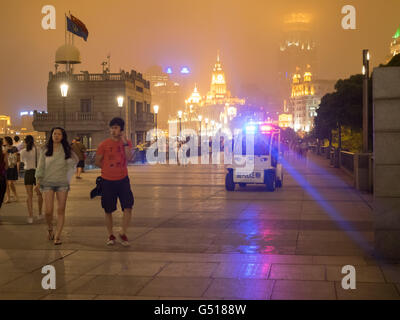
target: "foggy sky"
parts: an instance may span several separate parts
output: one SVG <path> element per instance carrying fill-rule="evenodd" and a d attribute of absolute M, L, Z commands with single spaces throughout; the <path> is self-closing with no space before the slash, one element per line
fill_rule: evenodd
<path fill-rule="evenodd" d="M 80 50 L 83 63 L 76 68 L 75 73 L 84 70 L 101 73 L 101 62 L 111 53 L 112 72 L 119 72 L 120 68 L 142 72 L 152 65 L 171 66 L 187 65 L 192 69 L 191 81 L 197 83 L 201 94 L 205 95 L 209 88 L 212 68 L 215 62 L 217 50 L 221 50 L 221 59 L 227 75 L 228 85 L 235 96 L 247 96 L 252 87 L 267 99 L 274 93 L 279 45 L 283 35 L 283 20 L 285 14 L 301 11 L 313 14 L 313 29 L 318 49 L 321 78 L 333 80 L 361 72 L 361 49 L 370 48 L 373 66 L 386 62 L 391 38 L 400 24 L 400 0 L 314 0 L 305 1 L 277 0 L 116 0 L 112 1 L 98 0 L 17 0 L 9 1 L 1 0 L 2 8 L 0 12 L 1 56 L 0 83 L 0 114 L 12 115 L 14 124 L 19 111 L 46 107 L 46 89 L 49 71 L 54 71 L 54 57 L 56 49 L 64 43 L 64 13 L 70 11 L 85 23 L 90 33 L 88 42 L 75 37 L 75 44 Z M 357 31 L 346 31 L 341 28 L 341 8 L 349 3 L 357 8 Z M 46 31 L 41 28 L 42 6 L 52 4 L 57 9 L 57 30 Z"/>

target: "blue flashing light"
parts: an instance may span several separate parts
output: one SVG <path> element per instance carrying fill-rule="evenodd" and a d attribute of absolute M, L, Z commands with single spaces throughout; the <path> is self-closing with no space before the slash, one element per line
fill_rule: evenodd
<path fill-rule="evenodd" d="M 173 73 L 172 68 L 173 67 L 167 67 L 166 72 L 168 74 L 172 74 Z"/>
<path fill-rule="evenodd" d="M 246 128 L 246 132 L 249 133 L 255 133 L 257 129 L 255 125 L 248 125 Z"/>
<path fill-rule="evenodd" d="M 181 74 L 190 74 L 190 69 L 187 67 L 182 67 L 181 70 Z"/>

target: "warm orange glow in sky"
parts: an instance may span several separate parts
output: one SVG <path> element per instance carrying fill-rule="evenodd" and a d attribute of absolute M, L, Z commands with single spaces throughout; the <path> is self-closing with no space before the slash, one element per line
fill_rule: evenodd
<path fill-rule="evenodd" d="M 320 77 L 326 79 L 336 79 L 360 72 L 361 68 L 362 49 L 370 48 L 373 66 L 383 63 L 390 51 L 389 47 L 392 36 L 400 25 L 400 0 L 308 0 L 282 0 L 278 1 L 256 0 L 112 0 L 3 0 L 0 15 L 1 44 L 0 97 L 0 114 L 10 114 L 15 119 L 16 115 L 28 106 L 46 106 L 46 89 L 49 71 L 54 71 L 54 55 L 56 50 L 64 41 L 64 12 L 70 11 L 85 23 L 90 32 L 88 43 L 78 38 L 74 43 L 80 50 L 83 64 L 76 66 L 75 73 L 84 70 L 101 73 L 101 64 L 110 52 L 112 72 L 119 72 L 120 68 L 127 70 L 134 69 L 143 72 L 152 65 L 170 66 L 188 66 L 191 70 L 191 89 L 197 82 L 199 91 L 204 95 L 209 89 L 212 70 L 219 48 L 229 89 L 234 96 L 244 97 L 251 96 L 266 105 L 276 91 L 277 58 L 283 35 L 285 16 L 292 13 L 303 12 L 311 15 L 312 31 L 317 44 L 320 63 Z M 348 3 L 357 8 L 357 31 L 346 31 L 341 28 L 341 8 Z M 45 31 L 41 28 L 42 6 L 53 4 L 57 10 L 57 30 Z"/>

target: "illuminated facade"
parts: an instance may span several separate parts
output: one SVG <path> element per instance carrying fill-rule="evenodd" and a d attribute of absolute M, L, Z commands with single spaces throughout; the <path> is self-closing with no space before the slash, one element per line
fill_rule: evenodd
<path fill-rule="evenodd" d="M 312 65 L 312 70 L 314 77 L 318 77 L 318 64 L 316 48 L 316 44 L 312 35 L 312 15 L 305 13 L 293 13 L 285 16 L 283 29 L 284 35 L 284 40 L 280 43 L 278 82 L 280 89 L 278 93 L 280 102 L 286 100 L 290 97 L 291 91 L 291 83 L 297 69 L 303 70 L 307 70 L 308 66 Z"/>
<path fill-rule="evenodd" d="M 293 115 L 291 114 L 280 114 L 279 117 L 279 124 L 278 122 L 279 127 L 284 128 L 289 128 L 287 127 L 293 128 Z"/>
<path fill-rule="evenodd" d="M 158 66 L 154 66 L 149 68 L 143 77 L 150 82 L 150 87 L 152 99 L 152 105 L 159 105 L 158 122 L 158 127 L 165 130 L 168 126 L 168 121 L 169 117 L 175 115 L 180 107 L 181 103 L 184 99 L 182 93 L 180 84 L 176 82 L 171 80 L 170 75 L 167 73 L 163 72 L 162 68 Z M 171 71 L 172 74 L 172 68 Z"/>
<path fill-rule="evenodd" d="M 399 54 L 400 54 L 400 26 L 397 30 L 396 34 L 392 37 L 393 39 L 391 43 L 390 49 L 391 55 L 390 59 L 391 58 L 396 55 Z"/>
<path fill-rule="evenodd" d="M 11 119 L 9 116 L 1 115 L 0 116 L 0 134 L 3 135 L 9 134 L 11 129 Z"/>
<path fill-rule="evenodd" d="M 183 112 L 181 121 L 184 128 L 190 128 L 200 130 L 204 133 L 212 134 L 222 128 L 228 127 L 230 122 L 236 117 L 239 111 L 240 107 L 245 105 L 245 99 L 233 97 L 228 89 L 227 81 L 225 73 L 223 69 L 219 53 L 217 56 L 217 61 L 213 69 L 211 81 L 210 90 L 205 97 L 202 97 L 196 85 L 192 93 L 185 101 L 186 108 Z M 175 114 L 169 121 L 171 123 L 177 121 Z"/>
<path fill-rule="evenodd" d="M 302 74 L 299 67 L 292 78 L 291 93 L 291 97 L 289 100 L 288 110 L 293 116 L 293 127 L 295 131 L 310 132 L 314 125 L 314 120 L 317 115 L 317 111 L 321 102 L 322 97 L 329 92 L 333 92 L 335 81 L 323 80 L 313 80 L 313 76 L 309 68 Z"/>

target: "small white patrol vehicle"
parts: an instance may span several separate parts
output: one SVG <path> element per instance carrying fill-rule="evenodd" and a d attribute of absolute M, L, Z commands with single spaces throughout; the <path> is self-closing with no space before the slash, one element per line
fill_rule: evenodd
<path fill-rule="evenodd" d="M 269 123 L 259 122 L 255 123 L 249 123 L 239 136 L 242 141 L 241 146 L 241 150 L 237 150 L 240 145 L 240 141 L 234 143 L 233 164 L 227 167 L 228 171 L 226 175 L 225 185 L 227 191 L 234 191 L 237 184 L 242 188 L 246 187 L 248 184 L 265 185 L 267 191 L 273 192 L 278 188 L 282 188 L 283 184 L 283 172 L 281 160 L 280 141 L 280 128 Z M 254 138 L 254 154 L 246 154 L 246 147 L 247 135 L 252 135 Z"/>

